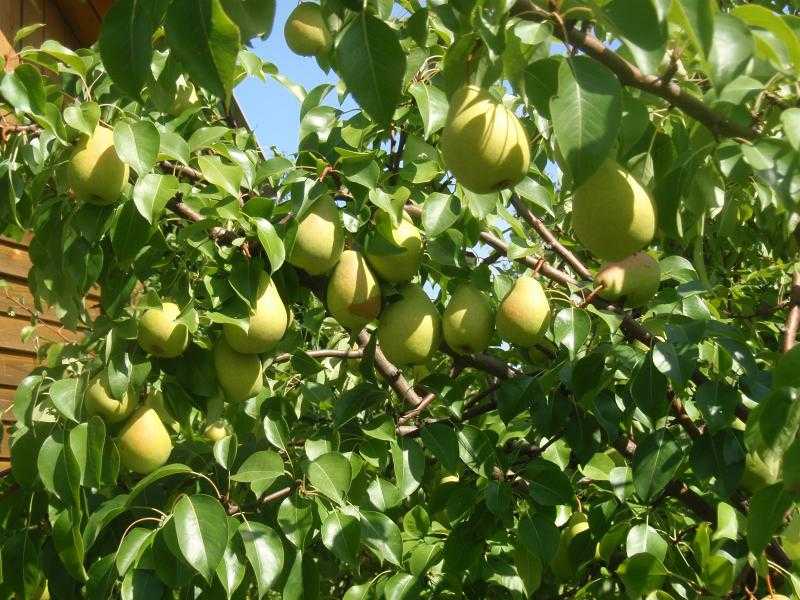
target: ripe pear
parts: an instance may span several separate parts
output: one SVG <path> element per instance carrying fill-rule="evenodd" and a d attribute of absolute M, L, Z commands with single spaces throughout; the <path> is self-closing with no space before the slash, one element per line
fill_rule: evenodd
<path fill-rule="evenodd" d="M 67 167 L 67 175 L 71 189 L 78 199 L 95 205 L 106 205 L 114 203 L 119 200 L 123 187 L 129 177 L 129 166 L 121 161 L 115 149 L 113 130 L 100 124 L 92 134 L 83 140 L 75 149 Z"/>
<path fill-rule="evenodd" d="M 529 348 L 536 344 L 545 333 L 550 321 L 550 306 L 549 301 L 541 285 L 534 277 L 525 275 L 518 278 L 509 292 L 501 303 L 497 314 L 496 323 L 498 333 L 508 342 L 522 347 Z"/>
<path fill-rule="evenodd" d="M 216 343 L 214 350 L 214 363 L 218 381 L 228 400 L 232 402 L 240 402 L 258 394 L 263 389 L 263 374 L 261 361 L 257 355 L 239 353 L 232 348 L 224 337 Z"/>
<path fill-rule="evenodd" d="M 258 354 L 266 352 L 274 348 L 283 337 L 288 325 L 288 312 L 272 279 L 266 276 L 261 279 L 255 308 L 251 312 L 249 318 L 249 327 L 247 332 L 234 324 L 227 324 L 223 326 L 224 337 L 233 350 L 240 353 L 249 354 Z"/>
<path fill-rule="evenodd" d="M 444 338 L 448 346 L 454 351 L 461 354 L 480 353 L 487 348 L 491 339 L 494 329 L 494 318 L 489 300 L 481 290 L 470 284 L 462 284 L 456 288 L 447 305 L 442 321 Z"/>
<path fill-rule="evenodd" d="M 173 358 L 182 354 L 188 345 L 188 327 L 184 323 L 176 321 L 181 312 L 180 307 L 170 302 L 163 302 L 161 308 L 152 308 L 145 311 L 139 322 L 138 343 L 146 352 L 154 356 L 168 358 Z"/>
<path fill-rule="evenodd" d="M 328 309 L 332 315 L 343 327 L 354 330 L 359 329 L 379 316 L 381 306 L 381 294 L 380 287 L 361 253 L 351 250 L 344 251 L 329 280 L 326 297 Z"/>
<path fill-rule="evenodd" d="M 381 254 L 374 251 L 367 251 L 366 256 L 369 263 L 380 277 L 386 281 L 398 283 L 410 281 L 417 273 L 422 259 L 423 249 L 423 244 L 420 231 L 406 215 L 401 219 L 397 225 L 392 225 L 388 213 L 380 212 L 375 220 L 379 231 L 388 233 L 388 237 L 384 237 L 388 243 L 405 251 L 397 254 Z"/>
<path fill-rule="evenodd" d="M 646 304 L 657 293 L 660 282 L 660 270 L 659 263 L 646 253 L 639 252 L 619 261 L 605 264 L 595 277 L 596 284 L 604 286 L 600 293 L 600 297 L 613 302 L 624 298 L 625 305 L 631 307 L 638 307 Z"/>
<path fill-rule="evenodd" d="M 321 275 L 330 270 L 340 258 L 344 247 L 344 231 L 341 220 L 341 215 L 332 198 L 326 196 L 316 201 L 310 211 L 299 223 L 294 243 L 288 262 L 312 275 Z"/>
<path fill-rule="evenodd" d="M 130 470 L 140 474 L 148 474 L 166 463 L 171 453 L 173 446 L 168 432 L 155 410 L 149 407 L 143 406 L 133 413 L 121 431 L 118 444 L 121 463 Z"/>
<path fill-rule="evenodd" d="M 402 299 L 388 306 L 382 313 L 378 328 L 378 343 L 386 358 L 397 366 L 420 364 L 425 363 L 437 349 L 439 344 L 440 317 L 436 308 L 422 288 L 418 286 L 408 286 L 402 292 Z"/>
<path fill-rule="evenodd" d="M 461 88 L 452 96 L 446 125 L 441 136 L 440 147 L 444 164 L 456 178 L 459 184 L 477 194 L 487 193 L 515 185 L 524 177 L 528 170 L 530 162 L 529 142 L 524 128 L 514 112 L 495 100 L 488 92 L 475 85 L 468 85 Z"/>
<path fill-rule="evenodd" d="M 608 160 L 586 181 L 575 192 L 572 205 L 572 225 L 578 239 L 592 253 L 603 260 L 618 261 L 639 251 L 650 243 L 656 231 L 656 208 L 649 193 L 634 177 L 625 171 L 614 161 Z"/>
<path fill-rule="evenodd" d="M 204 434 L 207 439 L 212 442 L 218 441 L 229 435 L 229 431 L 224 421 L 218 420 L 208 424 L 204 430 Z"/>
<path fill-rule="evenodd" d="M 551 567 L 553 572 L 560 581 L 569 581 L 576 575 L 577 565 L 571 555 L 571 547 L 578 536 L 589 531 L 589 525 L 587 517 L 584 513 L 578 512 L 572 514 L 561 533 L 556 553 L 551 562 Z"/>
<path fill-rule="evenodd" d="M 116 423 L 120 422 L 129 416 L 136 406 L 136 399 L 131 391 L 126 391 L 118 400 L 111 395 L 106 375 L 102 374 L 91 380 L 84 394 L 84 402 L 89 415 L 98 415 L 108 423 Z"/>
<path fill-rule="evenodd" d="M 285 24 L 284 34 L 288 47 L 295 53 L 302 56 L 318 56 L 327 52 L 332 42 L 332 37 L 324 18 L 319 5 L 308 2 L 302 2 L 292 11 Z"/>

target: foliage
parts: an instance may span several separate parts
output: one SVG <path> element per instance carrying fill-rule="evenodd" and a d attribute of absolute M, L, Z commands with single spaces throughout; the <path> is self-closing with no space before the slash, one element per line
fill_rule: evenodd
<path fill-rule="evenodd" d="M 270 34 L 275 0 L 117 0 L 106 18 L 97 48 L 72 51 L 53 41 L 20 50 L 21 64 L 0 80 L 4 135 L 0 155 L 0 230 L 13 237 L 32 232 L 30 286 L 37 299 L 84 335 L 80 342 L 42 344 L 40 365 L 15 391 L 11 467 L 0 483 L 0 597 L 39 598 L 46 583 L 53 598 L 506 598 L 698 598 L 800 593 L 797 501 L 800 349 L 780 353 L 798 247 L 800 8 L 796 2 L 711 0 L 460 0 L 449 2 L 321 0 L 334 45 L 315 60 L 341 77 L 340 85 L 302 89 L 246 47 L 248 37 Z M 396 253 L 373 222 L 378 213 L 396 224 L 406 210 L 423 232 L 426 246 L 419 278 L 442 313 L 452 292 L 467 280 L 487 293 L 495 309 L 520 274 L 534 268 L 551 302 L 553 318 L 546 337 L 533 350 L 510 345 L 495 334 L 487 353 L 458 356 L 442 345 L 425 364 L 398 371 L 376 347 L 374 328 L 348 332 L 326 313 L 324 281 L 288 264 L 298 224 L 321 197 L 335 197 L 351 247 Z M 657 207 L 658 231 L 648 251 L 661 263 L 660 291 L 635 313 L 597 298 L 590 278 L 601 263 L 576 243 L 570 220 L 573 193 L 612 157 L 649 190 Z M 437 149 L 452 93 L 468 81 L 489 90 L 519 115 L 530 139 L 531 165 L 524 179 L 498 192 L 475 195 L 447 174 Z M 277 348 L 264 354 L 264 386 L 246 401 L 223 403 L 211 351 L 224 326 L 245 325 L 265 272 L 294 316 Z M 117 399 L 126 392 L 157 407 L 175 445 L 168 464 L 142 477 L 120 467 L 120 427 L 87 413 L 83 392 L 99 373 Z M 297 154 L 263 151 L 232 110 L 231 89 L 246 76 L 285 85 L 302 104 Z M 104 206 L 74 200 L 66 173 L 71 152 L 99 123 L 113 128 L 116 153 L 131 169 L 119 202 Z M 163 302 L 176 302 L 191 344 L 178 359 L 148 356 L 137 343 L 139 318 Z M 384 307 L 402 286 L 381 282 Z M 345 111 L 338 102 L 350 95 L 360 108 Z M 100 292 L 99 307 L 85 299 L 92 289 Z"/>

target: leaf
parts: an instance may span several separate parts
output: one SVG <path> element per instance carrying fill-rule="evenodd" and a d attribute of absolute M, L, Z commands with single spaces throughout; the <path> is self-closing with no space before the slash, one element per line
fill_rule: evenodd
<path fill-rule="evenodd" d="M 153 0 L 116 0 L 104 16 L 98 44 L 101 58 L 108 74 L 117 86 L 132 98 L 138 99 L 142 89 L 151 75 L 150 68 L 153 46 L 151 39 L 158 24 L 155 18 L 156 5 Z"/>
<path fill-rule="evenodd" d="M 628 557 L 641 553 L 649 553 L 662 561 L 665 559 L 667 551 L 667 544 L 654 528 L 645 523 L 641 523 L 634 526 L 629 530 L 626 541 L 626 552 Z"/>
<path fill-rule="evenodd" d="M 258 239 L 265 251 L 270 264 L 270 272 L 275 273 L 283 265 L 285 258 L 285 250 L 283 241 L 278 234 L 271 222 L 263 218 L 252 219 L 256 226 Z"/>
<path fill-rule="evenodd" d="M 80 469 L 80 481 L 83 486 L 93 488 L 99 488 L 101 483 L 103 454 L 106 438 L 106 429 L 104 421 L 99 416 L 94 415 L 88 422 L 80 424 L 71 430 L 69 436 L 70 446 Z"/>
<path fill-rule="evenodd" d="M 714 9 L 713 0 L 674 0 L 671 8 L 697 50 L 704 56 L 708 56 L 712 44 L 714 23 L 713 18 Z"/>
<path fill-rule="evenodd" d="M 452 427 L 441 423 L 433 423 L 420 428 L 420 434 L 421 438 L 426 448 L 430 451 L 445 470 L 451 473 L 457 472 L 459 465 L 459 443 L 457 435 Z"/>
<path fill-rule="evenodd" d="M 138 178 L 133 190 L 133 200 L 139 212 L 151 225 L 155 225 L 163 212 L 169 200 L 175 196 L 178 190 L 179 183 L 177 178 L 171 175 L 154 174 L 150 173 Z"/>
<path fill-rule="evenodd" d="M 221 560 L 227 545 L 228 535 L 227 517 L 224 509 L 216 499 L 207 495 L 197 494 L 197 495 L 181 497 L 175 505 L 173 516 L 179 547 L 185 559 L 206 581 L 210 583 Z"/>
<path fill-rule="evenodd" d="M 46 95 L 43 80 L 38 70 L 31 65 L 23 63 L 17 66 L 13 72 L 5 74 L 0 83 L 0 94 L 14 107 L 15 111 L 30 113 L 36 115 L 44 115 L 46 108 Z"/>
<path fill-rule="evenodd" d="M 423 123 L 423 136 L 426 140 L 432 134 L 444 127 L 449 109 L 449 105 L 447 97 L 443 91 L 437 87 L 431 84 L 425 84 L 417 82 L 413 84 L 409 87 L 409 91 L 415 100 Z"/>
<path fill-rule="evenodd" d="M 635 489 L 640 498 L 646 502 L 655 497 L 672 479 L 676 474 L 682 463 L 683 451 L 668 429 L 664 428 L 655 431 L 644 438 L 638 446 L 634 455 L 632 464 L 633 472 L 633 481 Z"/>
<path fill-rule="evenodd" d="M 541 459 L 535 459 L 529 463 L 525 470 L 525 474 L 530 483 L 529 494 L 538 503 L 547 506 L 555 506 L 561 504 L 568 504 L 574 501 L 574 491 L 568 478 L 557 465 L 547 460 Z"/>
<path fill-rule="evenodd" d="M 593 174 L 608 157 L 618 134 L 622 111 L 621 87 L 617 78 L 604 66 L 588 57 L 580 56 L 562 62 L 558 72 L 558 94 L 551 99 L 550 106 L 554 129 L 560 150 L 564 156 L 575 186 L 579 186 Z"/>
<path fill-rule="evenodd" d="M 228 435 L 216 441 L 213 448 L 213 454 L 217 463 L 226 470 L 230 470 L 236 459 L 238 441 L 237 437 L 234 433 L 233 435 Z"/>
<path fill-rule="evenodd" d="M 205 179 L 222 190 L 235 197 L 238 197 L 240 188 L 244 174 L 242 168 L 238 165 L 231 165 L 225 164 L 217 157 L 202 156 L 198 158 L 198 165 Z"/>
<path fill-rule="evenodd" d="M 781 114 L 781 121 L 787 138 L 794 149 L 796 151 L 800 150 L 800 108 L 787 108 Z"/>
<path fill-rule="evenodd" d="M 321 538 L 324 545 L 329 550 L 341 561 L 355 566 L 361 538 L 361 527 L 358 518 L 345 514 L 336 508 L 328 513 L 322 524 L 321 531 Z"/>
<path fill-rule="evenodd" d="M 269 451 L 259 451 L 252 454 L 244 461 L 235 474 L 230 477 L 233 481 L 249 483 L 259 482 L 263 486 L 267 487 L 276 479 L 284 474 L 284 464 L 283 460 L 279 454 L 271 450 Z"/>
<path fill-rule="evenodd" d="M 425 200 L 423 207 L 422 222 L 426 235 L 430 238 L 434 238 L 439 236 L 452 226 L 459 219 L 461 212 L 461 207 L 458 198 L 452 194 L 446 194 L 435 192 L 429 195 Z"/>
<path fill-rule="evenodd" d="M 714 36 L 708 58 L 710 63 L 712 79 L 716 87 L 720 89 L 733 80 L 743 72 L 751 58 L 754 50 L 754 42 L 750 32 L 744 23 L 732 15 L 724 13 L 717 13 L 714 18 Z"/>
<path fill-rule="evenodd" d="M 236 61 L 240 46 L 240 37 L 238 28 L 225 12 L 219 0 L 173 0 L 167 12 L 165 27 L 168 44 L 193 79 L 210 92 L 218 97 L 227 105 L 230 99 L 234 83 Z"/>
<path fill-rule="evenodd" d="M 495 457 L 494 448 L 487 434 L 482 430 L 470 425 L 466 425 L 458 435 L 459 456 L 466 465 L 477 474 L 490 479 L 492 473 L 492 469 L 495 463 Z"/>
<path fill-rule="evenodd" d="M 669 406 L 667 395 L 668 382 L 665 376 L 655 367 L 651 355 L 648 354 L 636 372 L 631 382 L 631 395 L 637 406 L 652 422 L 656 422 L 668 414 Z"/>
<path fill-rule="evenodd" d="M 570 356 L 574 359 L 577 352 L 581 347 L 589 336 L 591 325 L 591 319 L 586 311 L 573 307 L 568 307 L 560 310 L 556 315 L 554 321 L 553 329 L 555 341 L 568 349 Z"/>
<path fill-rule="evenodd" d="M 227 598 L 231 598 L 242 582 L 245 576 L 246 571 L 245 566 L 229 541 L 222 558 L 216 570 L 217 577 L 225 591 Z"/>
<path fill-rule="evenodd" d="M 152 484 L 164 478 L 179 474 L 189 474 L 193 472 L 188 466 L 178 463 L 170 463 L 159 468 L 146 476 L 137 483 L 131 490 L 127 498 L 126 508 L 133 506 L 136 498 L 148 488 Z"/>
<path fill-rule="evenodd" d="M 525 516 L 520 519 L 518 526 L 518 537 L 523 546 L 532 554 L 539 557 L 543 562 L 548 563 L 555 557 L 559 544 L 560 534 L 558 529 L 553 522 L 544 515 L 538 513 L 531 516 Z"/>
<path fill-rule="evenodd" d="M 629 557 L 617 570 L 623 581 L 630 597 L 637 597 L 644 596 L 649 592 L 660 588 L 665 578 L 669 574 L 661 561 L 650 554 L 645 553 Z"/>
<path fill-rule="evenodd" d="M 282 501 L 277 511 L 277 522 L 284 535 L 292 544 L 301 549 L 305 547 L 313 530 L 315 519 L 311 501 L 307 500 L 296 494 L 292 494 Z"/>
<path fill-rule="evenodd" d="M 152 537 L 156 530 L 139 527 L 134 527 L 125 536 L 122 540 L 116 553 L 115 563 L 119 575 L 124 576 L 130 568 L 134 566 L 146 548 L 152 541 Z"/>
<path fill-rule="evenodd" d="M 397 443 L 391 445 L 391 452 L 396 484 L 402 498 L 406 498 L 415 492 L 421 484 L 425 471 L 425 457 L 422 449 L 412 438 L 402 437 Z"/>
<path fill-rule="evenodd" d="M 49 394 L 55 408 L 66 418 L 74 422 L 78 421 L 79 408 L 78 407 L 82 400 L 83 385 L 80 379 L 75 378 L 73 379 L 64 379 L 53 382 L 50 387 Z"/>
<path fill-rule="evenodd" d="M 400 490 L 392 483 L 380 478 L 375 478 L 369 485 L 366 490 L 368 496 L 371 504 L 380 512 L 385 512 L 400 504 L 402 498 Z"/>
<path fill-rule="evenodd" d="M 88 136 L 94 132 L 99 122 L 101 114 L 99 106 L 94 102 L 85 102 L 79 105 L 71 105 L 65 108 L 63 113 L 66 124 L 80 132 Z"/>
<path fill-rule="evenodd" d="M 688 374 L 684 372 L 677 352 L 674 346 L 668 342 L 657 342 L 652 351 L 652 361 L 656 368 L 678 386 L 682 386 L 686 381 Z"/>
<path fill-rule="evenodd" d="M 386 600 L 403 600 L 417 597 L 416 587 L 417 585 L 417 578 L 409 574 L 400 572 L 390 577 L 386 582 L 384 586 L 384 596 Z"/>
<path fill-rule="evenodd" d="M 271 415 L 267 414 L 263 420 L 264 431 L 267 439 L 271 444 L 283 452 L 288 453 L 288 448 L 291 441 L 288 431 L 288 427 L 284 418 L 279 415 Z"/>
<path fill-rule="evenodd" d="M 661 14 L 656 0 L 613 0 L 603 7 L 603 12 L 613 28 L 625 42 L 632 54 L 637 65 L 645 74 L 652 75 L 657 74 L 666 50 L 667 36 L 667 25 Z"/>
<path fill-rule="evenodd" d="M 365 544 L 381 562 L 386 561 L 398 566 L 402 563 L 402 540 L 399 528 L 391 519 L 382 513 L 370 511 L 361 511 L 360 515 L 361 529 L 361 537 Z"/>
<path fill-rule="evenodd" d="M 263 597 L 275 583 L 283 568 L 284 562 L 284 551 L 280 538 L 273 529 L 261 523 L 246 521 L 239 526 L 239 534 L 242 540 L 247 558 L 254 572 L 258 590 L 259 599 Z"/>
<path fill-rule="evenodd" d="M 335 48 L 335 62 L 340 76 L 355 99 L 361 107 L 373 120 L 382 125 L 389 124 L 401 96 L 406 63 L 406 55 L 401 46 L 395 31 L 384 22 L 367 11 L 363 11 L 358 14 L 339 36 Z"/>
<path fill-rule="evenodd" d="M 785 512 L 792 506 L 793 500 L 792 495 L 784 489 L 783 484 L 779 482 L 764 488 L 755 493 L 751 500 L 747 523 L 747 541 L 751 552 L 756 556 L 760 556 L 782 524 Z"/>
<path fill-rule="evenodd" d="M 765 7 L 752 4 L 735 6 L 730 13 L 752 27 L 765 29 L 774 35 L 786 48 L 791 64 L 795 69 L 800 68 L 800 40 L 797 35 L 781 17 Z"/>
<path fill-rule="evenodd" d="M 736 417 L 735 410 L 739 403 L 739 394 L 734 388 L 720 381 L 710 381 L 702 384 L 697 390 L 694 397 L 694 403 L 702 413 L 709 428 L 713 432 L 719 431 L 733 423 Z"/>
<path fill-rule="evenodd" d="M 114 128 L 114 142 L 117 153 L 122 161 L 130 165 L 138 175 L 142 176 L 149 172 L 155 163 L 157 158 L 160 141 L 159 132 L 151 122 L 144 120 L 134 122 L 118 121 Z"/>
<path fill-rule="evenodd" d="M 311 484 L 319 491 L 340 504 L 344 504 L 344 497 L 350 487 L 352 474 L 350 463 L 345 456 L 337 452 L 329 452 L 320 456 L 309 465 L 308 474 Z"/>

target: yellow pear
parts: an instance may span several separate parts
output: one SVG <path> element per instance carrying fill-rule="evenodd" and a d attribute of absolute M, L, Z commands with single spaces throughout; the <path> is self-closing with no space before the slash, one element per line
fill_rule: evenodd
<path fill-rule="evenodd" d="M 441 136 L 440 147 L 444 163 L 462 186 L 478 194 L 487 193 L 515 185 L 524 177 L 528 170 L 530 161 L 529 142 L 524 128 L 514 112 L 496 100 L 486 91 L 475 85 L 466 85 L 452 95 L 446 126 Z"/>
<path fill-rule="evenodd" d="M 171 453 L 173 446 L 168 432 L 155 410 L 149 407 L 143 406 L 133 413 L 121 431 L 118 444 L 120 455 L 120 460 L 123 466 L 139 474 L 148 474 L 166 463 Z"/>
<path fill-rule="evenodd" d="M 106 375 L 102 374 L 91 380 L 84 394 L 84 402 L 89 415 L 98 415 L 108 423 L 118 423 L 127 418 L 136 406 L 136 400 L 132 391 L 127 391 L 118 399 L 114 398 L 110 392 Z"/>
<path fill-rule="evenodd" d="M 645 252 L 639 252 L 619 261 L 605 264 L 595 277 L 596 284 L 604 286 L 599 296 L 612 302 L 622 299 L 628 307 L 638 307 L 646 304 L 657 293 L 660 283 L 660 270 L 659 263 Z"/>
<path fill-rule="evenodd" d="M 100 124 L 90 136 L 86 138 L 76 147 L 68 164 L 67 171 L 70 186 L 77 199 L 99 205 L 109 205 L 119 200 L 123 187 L 129 177 L 129 166 L 121 161 L 115 149 L 113 130 Z"/>
<path fill-rule="evenodd" d="M 312 208 L 299 223 L 294 242 L 288 262 L 312 275 L 320 275 L 325 273 L 333 267 L 339 259 L 344 247 L 344 231 L 339 210 L 331 197 L 325 197 L 316 201 Z"/>
<path fill-rule="evenodd" d="M 328 284 L 326 298 L 328 309 L 333 317 L 344 327 L 350 329 L 359 329 L 379 316 L 381 306 L 381 291 L 378 283 L 362 255 L 352 250 L 347 250 L 342 253 L 341 258 L 333 272 Z"/>
<path fill-rule="evenodd" d="M 650 195 L 635 178 L 625 171 L 615 162 L 608 160 L 586 181 L 575 192 L 572 204 L 572 226 L 579 241 L 596 256 L 604 260 L 617 261 L 635 253 L 649 244 L 654 236 L 656 228 L 656 208 Z"/>
<path fill-rule="evenodd" d="M 173 358 L 182 354 L 188 345 L 188 327 L 183 323 L 176 320 L 181 312 L 180 307 L 170 302 L 163 302 L 161 308 L 152 308 L 145 311 L 139 321 L 138 344 L 148 353 L 154 356 L 168 358 Z"/>
<path fill-rule="evenodd" d="M 494 329 L 494 318 L 488 298 L 481 290 L 470 284 L 462 284 L 456 288 L 447 305 L 442 321 L 444 338 L 448 346 L 454 351 L 461 354 L 476 353 L 481 352 L 487 348 L 491 339 Z"/>
<path fill-rule="evenodd" d="M 378 343 L 386 358 L 397 366 L 420 364 L 425 363 L 439 347 L 440 317 L 436 308 L 422 288 L 418 286 L 408 286 L 402 292 L 402 299 L 388 306 L 382 313 L 378 328 Z"/>
<path fill-rule="evenodd" d="M 274 348 L 283 337 L 288 325 L 288 312 L 272 279 L 266 276 L 261 279 L 255 308 L 251 312 L 249 318 L 249 327 L 246 333 L 242 328 L 232 324 L 227 324 L 223 326 L 224 337 L 232 349 L 240 353 L 251 354 L 258 354 L 266 352 Z"/>
<path fill-rule="evenodd" d="M 263 389 L 263 367 L 261 361 L 257 355 L 240 353 L 232 349 L 225 338 L 221 338 L 216 344 L 214 350 L 214 364 L 218 381 L 228 400 L 232 402 L 240 402 L 258 394 Z"/>
<path fill-rule="evenodd" d="M 392 225 L 388 213 L 381 211 L 376 218 L 376 223 L 379 231 L 389 233 L 383 238 L 391 245 L 403 250 L 403 253 L 391 254 L 382 254 L 374 251 L 365 253 L 369 263 L 380 277 L 386 281 L 398 283 L 409 281 L 417 274 L 421 262 L 423 251 L 423 244 L 420 231 L 406 215 L 396 226 Z"/>
<path fill-rule="evenodd" d="M 497 315 L 496 324 L 499 335 L 510 343 L 529 348 L 538 342 L 545 333 L 550 321 L 550 304 L 542 286 L 534 277 L 525 275 L 518 278 L 509 292 L 501 303 Z"/>
<path fill-rule="evenodd" d="M 573 541 L 580 535 L 589 530 L 589 525 L 587 517 L 584 513 L 578 512 L 572 514 L 561 533 L 556 553 L 551 562 L 551 567 L 553 572 L 560 581 L 570 581 L 576 574 L 578 565 L 574 564 L 570 551 Z"/>
<path fill-rule="evenodd" d="M 209 423 L 205 428 L 204 433 L 205 436 L 209 441 L 214 442 L 219 441 L 229 435 L 229 431 L 224 421 L 220 420 Z"/>
<path fill-rule="evenodd" d="M 762 599 L 760 600 L 791 600 L 789 597 L 782 594 L 769 594 L 769 595 L 762 597 Z"/>
<path fill-rule="evenodd" d="M 308 2 L 303 2 L 292 11 L 285 24 L 284 31 L 285 40 L 289 48 L 295 53 L 302 56 L 316 56 L 326 53 L 331 45 L 332 37 L 324 18 L 319 5 Z"/>

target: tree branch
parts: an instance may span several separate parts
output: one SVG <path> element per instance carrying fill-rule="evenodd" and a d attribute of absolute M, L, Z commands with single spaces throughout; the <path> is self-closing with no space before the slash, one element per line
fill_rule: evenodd
<path fill-rule="evenodd" d="M 644 74 L 634 65 L 611 50 L 598 38 L 577 28 L 562 28 L 555 26 L 552 33 L 568 45 L 579 49 L 614 72 L 622 84 L 639 89 L 662 98 L 696 120 L 702 123 L 715 135 L 737 138 L 752 139 L 759 134 L 755 128 L 743 126 L 714 111 L 700 100 L 673 82 L 663 80 L 658 76 Z M 522 19 L 540 22 L 550 22 L 558 25 L 554 15 L 540 8 L 531 0 L 517 0 L 511 12 Z"/>
<path fill-rule="evenodd" d="M 361 359 L 363 356 L 363 350 L 347 350 L 325 349 L 318 350 L 311 350 L 304 353 L 313 358 L 329 358 L 352 359 Z M 285 353 L 277 356 L 272 360 L 273 364 L 280 364 L 289 362 L 294 355 L 290 353 Z"/>
<path fill-rule="evenodd" d="M 398 396 L 414 407 L 418 407 L 422 402 L 422 400 L 405 378 L 400 370 L 388 360 L 376 344 L 375 350 L 374 361 L 375 366 L 378 371 Z M 366 348 L 370 341 L 370 334 L 365 328 L 357 336 L 357 341 L 362 350 Z"/>
<path fill-rule="evenodd" d="M 800 270 L 797 270 L 793 277 L 792 287 L 790 291 L 790 297 L 789 312 L 787 316 L 783 344 L 782 349 L 784 353 L 788 352 L 795 346 L 798 330 L 800 327 Z"/>

